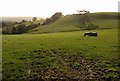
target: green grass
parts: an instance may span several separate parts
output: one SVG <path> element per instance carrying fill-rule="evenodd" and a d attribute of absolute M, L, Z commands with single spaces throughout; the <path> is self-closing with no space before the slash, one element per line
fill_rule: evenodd
<path fill-rule="evenodd" d="M 40 24 L 38 23 L 42 24 L 45 20 L 39 20 L 35 21 L 27 22 L 22 23 L 25 24 L 27 26 L 31 24 Z"/>
<path fill-rule="evenodd" d="M 29 31 L 29 33 L 45 33 L 58 32 L 73 31 L 79 31 L 80 29 L 80 21 L 82 16 L 80 15 L 68 15 L 66 16 L 61 17 L 58 21 L 57 21 L 49 25 L 47 25 L 41 26 Z M 118 13 L 110 12 L 103 12 L 99 13 L 92 13 L 91 12 L 90 17 L 92 21 L 90 21 L 94 24 L 99 26 L 99 28 L 112 28 L 114 29 L 118 27 Z"/>
<path fill-rule="evenodd" d="M 24 26 L 28 26 L 32 24 L 41 24 L 46 20 L 38 20 L 34 21 L 29 21 L 21 23 L 26 25 Z M 13 25 L 16 26 L 20 24 L 18 24 Z"/>
<path fill-rule="evenodd" d="M 119 75 L 120 71 L 118 68 L 120 65 L 118 55 L 118 30 L 116 29 L 110 29 L 106 30 L 97 30 L 95 31 L 99 33 L 98 37 L 84 37 L 83 35 L 85 31 L 64 32 L 59 33 L 39 34 L 32 34 L 12 35 L 3 35 L 3 63 L 3 79 L 28 79 L 29 77 L 29 71 L 34 70 L 34 71 L 38 70 L 38 72 L 37 73 L 40 73 L 42 71 L 49 74 L 51 76 L 55 75 L 54 76 L 58 77 L 62 76 L 71 78 L 75 78 L 77 77 L 86 79 L 87 78 L 95 78 L 94 72 L 97 74 L 96 77 L 99 77 L 107 79 L 116 78 L 120 78 Z M 30 74 L 33 78 L 34 74 L 35 76 L 34 72 Z M 36 78 L 40 78 L 40 76 L 37 76 L 39 74 L 37 74 L 36 75 Z M 48 77 L 47 74 L 43 74 L 46 75 L 43 77 Z M 90 69 L 91 70 L 93 71 L 91 73 Z M 80 76 L 79 75 L 78 71 L 79 73 L 80 71 Z"/>
<path fill-rule="evenodd" d="M 2 33 L 2 28 L 0 28 L 0 33 Z"/>

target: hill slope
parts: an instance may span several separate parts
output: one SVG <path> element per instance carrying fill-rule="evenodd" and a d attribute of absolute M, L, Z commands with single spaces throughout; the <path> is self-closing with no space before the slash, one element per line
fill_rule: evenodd
<path fill-rule="evenodd" d="M 41 26 L 29 31 L 29 33 L 45 33 L 58 32 L 73 31 L 79 31 L 80 29 L 80 22 L 82 15 L 81 15 L 75 14 L 77 15 L 69 15 L 61 17 L 60 19 L 53 23 L 48 25 L 45 25 Z M 112 28 L 117 28 L 118 26 L 118 13 L 112 12 L 103 12 L 99 13 L 91 13 L 89 17 L 91 18 L 91 22 L 96 25 L 97 25 L 101 28 L 105 29 Z"/>

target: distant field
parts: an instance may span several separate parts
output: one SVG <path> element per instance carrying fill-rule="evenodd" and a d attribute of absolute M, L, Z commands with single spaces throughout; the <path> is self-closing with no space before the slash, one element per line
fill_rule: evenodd
<path fill-rule="evenodd" d="M 80 26 L 81 17 L 83 16 L 79 15 L 68 15 L 66 16 L 61 17 L 58 21 L 57 21 L 49 25 L 47 25 L 41 26 L 29 31 L 29 33 L 47 33 L 58 32 L 73 31 L 79 31 L 80 29 L 81 24 Z M 89 16 L 91 20 L 92 23 L 99 26 L 99 28 L 105 29 L 109 29 L 114 28 L 112 29 L 118 28 L 118 13 L 110 12 L 103 12 L 99 13 L 91 13 Z"/>
<path fill-rule="evenodd" d="M 39 34 L 32 34 L 12 35 L 3 35 L 3 61 L 2 59 L 3 65 L 3 79 L 36 79 L 43 78 L 41 79 L 47 78 L 51 78 L 56 79 L 54 78 L 61 79 L 88 79 L 92 78 L 95 79 L 99 78 L 106 79 L 114 79 L 119 78 L 120 80 L 120 72 L 119 68 L 120 64 L 118 56 L 118 45 L 118 30 L 113 28 L 114 29 L 100 30 L 95 30 L 100 35 L 97 37 L 84 37 L 83 34 L 86 31 L 63 32 L 59 33 Z M 41 32 L 45 29 L 39 28 L 42 29 L 38 32 Z M 116 22 L 116 20 L 114 21 L 110 20 L 108 21 L 115 22 Z M 50 25 L 51 27 L 54 25 Z"/>

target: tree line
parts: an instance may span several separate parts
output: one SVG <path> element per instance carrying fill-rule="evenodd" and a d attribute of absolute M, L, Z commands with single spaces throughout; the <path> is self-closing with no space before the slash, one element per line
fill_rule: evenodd
<path fill-rule="evenodd" d="M 40 23 L 36 24 L 33 22 L 37 20 L 36 16 L 35 18 L 34 16 L 31 22 L 30 20 L 29 23 L 31 24 L 27 25 L 24 23 L 28 21 L 22 20 L 22 22 L 7 23 L 3 22 L 2 25 L 3 26 L 2 29 L 2 33 L 5 34 L 20 34 L 28 32 L 27 31 L 40 26 L 41 25 L 47 25 L 53 23 L 62 17 L 62 12 L 57 12 L 49 18 L 45 18 L 47 19 L 41 24 Z M 83 30 L 92 30 L 97 28 L 100 26 L 95 25 L 92 23 L 91 22 L 90 15 L 89 17 L 90 12 L 88 11 L 83 10 L 78 12 L 81 14 L 81 20 L 79 21 L 80 23 L 80 28 Z M 82 15 L 81 13 L 82 11 Z"/>
<path fill-rule="evenodd" d="M 46 25 L 54 22 L 58 20 L 62 15 L 62 13 L 60 12 L 58 12 L 56 13 L 49 18 L 46 18 L 45 22 L 41 24 L 40 23 L 36 24 L 35 24 L 32 22 L 37 20 L 36 16 L 35 18 L 34 16 L 31 22 L 30 20 L 31 24 L 27 25 L 24 23 L 28 21 L 22 20 L 22 22 L 15 22 L 11 24 L 12 23 L 8 23 L 2 22 L 3 26 L 2 24 L 3 28 L 2 26 L 2 33 L 5 34 L 20 34 L 28 32 L 27 31 L 40 26 L 41 25 Z"/>
<path fill-rule="evenodd" d="M 45 25 L 50 24 L 56 21 L 61 18 L 62 14 L 62 12 L 58 12 L 56 13 L 49 18 L 46 18 L 46 21 L 42 24 Z"/>
<path fill-rule="evenodd" d="M 3 27 L 2 29 L 2 33 L 5 34 L 21 34 L 27 32 L 27 31 L 37 27 L 41 24 L 33 24 L 33 23 L 29 25 L 28 26 L 23 23 L 15 25 L 14 25 L 7 27 Z"/>
<path fill-rule="evenodd" d="M 37 19 L 38 18 L 34 17 L 33 18 L 32 21 L 26 21 L 27 20 L 23 20 L 20 22 L 4 22 L 6 21 L 2 22 L 2 33 L 5 34 L 21 34 L 27 32 L 27 31 L 37 27 L 41 24 L 40 23 L 36 24 L 35 24 L 32 22 L 33 21 L 36 21 Z M 26 23 L 31 23 L 28 25 L 24 24 Z"/>

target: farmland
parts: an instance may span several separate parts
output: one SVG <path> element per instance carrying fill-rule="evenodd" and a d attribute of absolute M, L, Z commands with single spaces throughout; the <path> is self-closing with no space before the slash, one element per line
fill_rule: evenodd
<path fill-rule="evenodd" d="M 76 14 L 77 15 L 73 14 L 75 15 L 67 15 L 60 18 L 60 19 L 53 23 L 52 24 L 40 26 L 36 28 L 29 31 L 27 32 L 32 33 L 38 33 L 36 34 L 40 33 L 38 34 L 44 33 L 48 33 L 59 32 L 74 31 L 78 31 L 82 30 L 80 28 L 81 24 L 80 22 L 82 18 L 82 15 Z M 118 28 L 118 15 L 119 17 L 118 13 L 110 12 L 102 12 L 100 13 L 92 13 L 89 15 L 91 22 L 92 23 L 99 26 L 100 29 L 114 29 Z"/>
<path fill-rule="evenodd" d="M 42 79 L 69 79 L 68 81 L 71 79 L 96 79 L 108 80 L 110 81 L 114 79 L 115 80 L 120 79 L 120 64 L 118 48 L 120 47 L 118 40 L 118 13 L 110 12 L 103 12 L 99 13 L 92 13 L 89 15 L 92 24 L 97 25 L 100 27 L 95 30 L 90 30 L 90 32 L 97 32 L 99 36 L 93 37 L 88 37 L 90 36 L 84 37 L 84 33 L 89 31 L 87 30 L 83 30 L 79 28 L 83 25 L 81 23 L 83 19 L 83 16 L 79 14 L 74 14 L 70 15 L 62 16 L 57 20 L 49 24 L 42 24 L 46 21 L 44 20 L 33 21 L 27 22 L 20 22 L 22 23 L 12 25 L 11 28 L 14 28 L 14 30 L 18 30 L 17 25 L 19 25 L 23 24 L 27 27 L 34 24 L 40 24 L 35 27 L 25 32 L 22 32 L 22 34 L 8 33 L 2 35 L 2 73 L 3 77 L 2 75 L 3 80 L 7 80 L 14 79 L 15 81 L 19 79 L 29 80 Z M 10 27 L 8 26 L 7 28 L 11 31 Z"/>
<path fill-rule="evenodd" d="M 120 77 L 120 72 L 119 68 L 120 64 L 118 54 L 118 46 L 119 48 L 118 41 L 118 30 L 116 29 L 107 29 L 103 30 L 93 30 L 99 33 L 98 37 L 84 37 L 83 35 L 85 31 L 64 32 L 55 33 L 35 34 L 31 34 L 11 35 L 4 35 L 2 36 L 3 42 L 3 55 L 2 53 L 3 59 L 3 80 L 6 79 L 31 79 L 29 80 L 36 79 L 50 79 L 48 78 L 55 79 L 105 79 L 119 79 Z"/>

